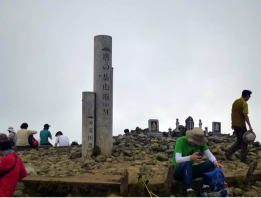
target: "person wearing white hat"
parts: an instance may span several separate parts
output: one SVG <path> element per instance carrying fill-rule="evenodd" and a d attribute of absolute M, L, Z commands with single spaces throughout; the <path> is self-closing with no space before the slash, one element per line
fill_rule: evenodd
<path fill-rule="evenodd" d="M 9 140 L 11 144 L 11 146 L 15 146 L 14 147 L 16 146 L 17 136 L 15 131 L 13 127 L 10 127 L 6 130 L 9 132 L 8 137 Z"/>
<path fill-rule="evenodd" d="M 195 195 L 195 191 L 192 189 L 192 185 L 193 179 L 198 177 L 202 177 L 204 173 L 208 172 L 212 170 L 216 167 L 223 168 L 223 167 L 216 159 L 209 149 L 207 145 L 207 139 L 205 136 L 204 131 L 200 128 L 194 128 L 186 132 L 186 136 L 181 137 L 176 140 L 175 149 L 173 155 L 172 161 L 176 168 L 175 169 L 174 178 L 177 180 L 183 181 L 185 185 L 185 189 L 188 196 L 192 196 Z M 207 156 L 208 161 L 203 162 L 203 155 Z M 209 187 L 207 183 L 204 181 L 203 189 Z"/>

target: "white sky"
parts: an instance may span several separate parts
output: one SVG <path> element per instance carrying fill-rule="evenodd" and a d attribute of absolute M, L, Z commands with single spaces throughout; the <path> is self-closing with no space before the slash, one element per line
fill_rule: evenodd
<path fill-rule="evenodd" d="M 95 35 L 104 34 L 112 36 L 113 42 L 112 55 L 114 71 L 114 119 L 113 136 L 122 133 L 125 128 L 133 129 L 137 126 L 147 129 L 148 119 L 159 119 L 159 126 L 161 131 L 167 131 L 168 127 L 175 128 L 176 117 L 182 125 L 189 115 L 194 117 L 196 127 L 200 118 L 204 126 L 208 126 L 211 131 L 211 121 L 221 121 L 223 133 L 233 132 L 230 128 L 230 115 L 232 102 L 240 96 L 243 89 L 252 89 L 253 94 L 249 102 L 250 118 L 254 129 L 261 141 L 261 125 L 259 116 L 261 91 L 260 85 L 261 19 L 261 0 L 220 0 L 216 1 L 202 0 L 193 1 L 181 0 L 95 0 L 55 0 L 25 0 L 21 1 L 7 0 L 0 0 L 0 131 L 4 133 L 9 126 L 14 126 L 16 130 L 24 120 L 29 123 L 29 129 L 42 130 L 43 124 L 48 123 L 52 125 L 50 129 L 53 135 L 60 130 L 73 141 L 81 142 L 81 97 L 82 91 L 93 91 L 93 39 Z"/>

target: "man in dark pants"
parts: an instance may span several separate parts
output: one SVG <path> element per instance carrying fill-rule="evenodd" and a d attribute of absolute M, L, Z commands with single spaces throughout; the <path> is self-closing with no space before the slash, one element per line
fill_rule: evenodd
<path fill-rule="evenodd" d="M 247 164 L 251 162 L 247 157 L 247 148 L 248 144 L 243 141 L 243 134 L 247 131 L 246 124 L 246 122 L 249 128 L 249 131 L 253 132 L 253 131 L 248 115 L 248 106 L 247 102 L 251 96 L 252 92 L 249 90 L 243 90 L 242 93 L 242 97 L 234 101 L 232 108 L 231 118 L 232 122 L 232 129 L 234 129 L 234 133 L 236 134 L 237 140 L 226 152 L 225 154 L 226 154 L 227 159 L 232 160 L 231 157 L 233 153 L 240 149 L 241 149 L 241 154 L 240 158 L 241 162 L 247 163 Z"/>

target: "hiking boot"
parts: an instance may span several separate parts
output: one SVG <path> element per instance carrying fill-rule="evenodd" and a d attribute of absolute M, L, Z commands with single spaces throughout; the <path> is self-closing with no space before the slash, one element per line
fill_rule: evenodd
<path fill-rule="evenodd" d="M 197 197 L 196 192 L 192 189 L 187 189 L 186 193 L 187 197 Z"/>
<path fill-rule="evenodd" d="M 250 164 L 253 160 L 247 159 L 243 159 L 245 160 L 239 160 L 242 162 L 246 164 Z"/>

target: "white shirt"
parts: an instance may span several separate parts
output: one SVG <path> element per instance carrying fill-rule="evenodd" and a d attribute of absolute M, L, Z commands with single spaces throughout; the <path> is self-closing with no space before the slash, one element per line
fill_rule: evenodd
<path fill-rule="evenodd" d="M 188 161 L 192 160 L 190 158 L 190 156 L 188 156 L 182 157 L 182 154 L 180 153 L 176 153 L 176 162 L 178 163 L 180 163 Z M 209 149 L 206 150 L 202 153 L 207 156 L 210 161 L 213 162 L 217 161 L 215 157 L 211 152 Z"/>
<path fill-rule="evenodd" d="M 60 146 L 69 146 L 69 138 L 68 137 L 63 135 L 60 135 L 56 137 L 55 145 L 56 144 Z"/>

